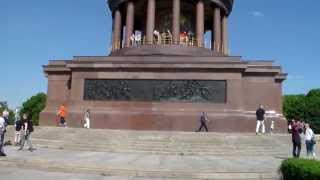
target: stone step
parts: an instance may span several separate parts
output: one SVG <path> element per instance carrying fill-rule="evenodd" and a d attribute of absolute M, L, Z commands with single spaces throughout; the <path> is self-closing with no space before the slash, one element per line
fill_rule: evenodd
<path fill-rule="evenodd" d="M 161 154 L 173 154 L 177 155 L 181 154 L 188 155 L 232 155 L 236 154 L 245 156 L 249 155 L 254 156 L 267 156 L 265 155 L 274 156 L 276 155 L 281 156 L 289 154 L 288 148 L 291 148 L 287 145 L 290 143 L 288 135 L 259 136 L 244 134 L 231 134 L 205 133 L 201 134 L 189 132 L 166 132 L 144 132 L 130 131 L 108 130 L 65 128 L 43 127 L 37 127 L 32 135 L 33 142 L 36 146 L 57 149 L 67 149 L 87 151 L 110 152 L 142 153 Z M 7 137 L 8 135 L 11 139 L 13 134 L 13 129 L 12 127 L 8 129 Z"/>

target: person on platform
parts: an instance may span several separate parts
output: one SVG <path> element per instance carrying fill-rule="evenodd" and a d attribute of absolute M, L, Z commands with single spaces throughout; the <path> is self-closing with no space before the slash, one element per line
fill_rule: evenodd
<path fill-rule="evenodd" d="M 301 147 L 301 137 L 300 135 L 302 131 L 301 127 L 301 123 L 298 121 L 292 120 L 292 131 L 291 129 L 293 148 L 293 157 L 298 158 L 300 157 Z"/>
<path fill-rule="evenodd" d="M 313 156 L 312 157 L 312 158 L 316 159 L 315 149 L 316 139 L 315 134 L 308 123 L 306 123 L 305 126 L 305 141 L 307 153 L 307 157 Z"/>
<path fill-rule="evenodd" d="M 85 120 L 84 128 L 90 129 L 90 111 L 91 110 L 87 109 L 84 116 L 84 122 Z"/>
<path fill-rule="evenodd" d="M 3 148 L 4 144 L 4 137 L 6 129 L 5 120 L 3 116 L 3 112 L 0 117 L 0 156 L 6 156 L 6 155 Z"/>
<path fill-rule="evenodd" d="M 67 123 L 66 124 L 67 109 L 65 105 L 63 104 L 59 107 L 58 114 L 57 112 L 59 121 L 59 126 L 64 127 L 66 127 Z"/>
<path fill-rule="evenodd" d="M 265 131 L 265 116 L 266 112 L 262 105 L 259 105 L 259 107 L 256 111 L 256 117 L 257 121 L 256 128 L 256 134 L 258 135 L 260 131 L 261 126 L 262 128 L 262 132 L 264 135 Z"/>
<path fill-rule="evenodd" d="M 196 132 L 201 132 L 202 128 L 206 128 L 205 129 L 207 133 L 208 131 L 207 123 L 209 122 L 207 115 L 207 113 L 206 112 L 202 112 L 201 116 L 200 117 L 200 122 L 201 124 L 199 128 Z"/>
<path fill-rule="evenodd" d="M 32 121 L 25 112 L 22 117 L 22 136 L 20 148 L 17 150 L 23 150 L 25 142 L 26 140 L 29 148 L 27 149 L 32 152 L 34 150 L 32 146 L 31 139 L 31 134 L 34 130 Z"/>

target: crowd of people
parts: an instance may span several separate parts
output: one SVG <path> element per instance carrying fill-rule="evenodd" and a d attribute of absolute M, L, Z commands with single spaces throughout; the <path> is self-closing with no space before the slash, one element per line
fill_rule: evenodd
<path fill-rule="evenodd" d="M 316 138 L 315 134 L 312 129 L 311 130 L 310 124 L 304 122 L 299 119 L 295 120 L 296 119 L 293 119 L 289 121 L 288 130 L 290 134 L 291 132 L 292 138 L 293 150 L 292 155 L 293 153 L 293 157 L 299 158 L 300 157 L 302 141 L 304 139 L 306 147 L 307 154 L 307 158 L 308 157 L 316 158 L 315 148 L 316 142 Z"/>
<path fill-rule="evenodd" d="M 33 151 L 34 149 L 32 146 L 31 139 L 31 135 L 34 130 L 32 121 L 28 115 L 27 113 L 23 113 L 21 117 L 21 119 L 18 114 L 20 113 L 16 112 L 14 125 L 15 127 L 14 141 L 14 145 L 19 146 L 18 150 L 22 150 L 24 148 L 25 142 L 27 142 L 29 151 Z M 0 119 L 0 156 L 6 156 L 6 154 L 4 151 L 5 139 L 5 135 L 7 131 L 7 127 L 9 123 L 9 114 L 8 110 L 4 110 L 1 114 Z"/>
<path fill-rule="evenodd" d="M 161 32 L 157 31 L 159 30 L 154 30 L 153 35 L 153 42 L 146 42 L 145 38 L 144 37 L 143 38 L 141 33 L 133 33 L 130 37 L 130 46 L 138 46 L 144 44 L 154 44 L 159 45 L 172 44 L 173 42 L 173 37 L 171 31 L 169 30 Z M 195 45 L 200 46 L 196 43 L 196 39 L 194 33 L 190 31 L 186 32 L 187 31 L 184 31 L 180 33 L 179 42 L 180 45 L 197 46 Z"/>

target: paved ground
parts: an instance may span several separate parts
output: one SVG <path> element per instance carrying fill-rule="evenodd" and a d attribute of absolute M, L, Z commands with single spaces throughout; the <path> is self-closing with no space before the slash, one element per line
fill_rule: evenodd
<path fill-rule="evenodd" d="M 40 177 L 45 178 L 51 174 L 58 177 L 54 180 L 58 180 L 60 177 L 64 179 L 64 173 L 66 173 L 65 179 L 109 179 L 144 179 L 142 178 L 130 178 L 133 177 L 146 177 L 150 176 L 160 179 L 173 178 L 182 176 L 185 180 L 189 176 L 195 179 L 223 177 L 226 179 L 239 176 L 255 178 L 267 173 L 269 177 L 271 172 L 276 172 L 281 162 L 281 157 L 261 157 L 221 156 L 217 157 L 211 156 L 189 156 L 140 154 L 95 152 L 60 150 L 39 148 L 33 152 L 25 151 L 17 151 L 17 147 L 6 147 L 8 157 L 0 159 L 0 168 L 2 172 L 6 172 L 6 177 L 15 180 L 19 180 L 19 177 Z M 127 177 L 107 177 L 101 175 L 122 175 Z M 21 169 L 17 175 L 13 173 L 16 167 Z M 41 171 L 33 171 L 35 169 Z"/>
<path fill-rule="evenodd" d="M 55 180 L 106 180 L 147 180 L 151 178 L 128 177 L 112 176 L 99 175 L 89 174 L 73 173 L 69 173 L 51 172 L 34 170 L 17 168 L 7 168 L 1 167 L 0 170 L 1 177 L 0 178 L 2 180 Z M 156 178 L 158 179 L 153 179 L 156 180 L 164 180 L 166 179 Z M 172 180 L 180 180 L 178 179 L 169 179 Z"/>

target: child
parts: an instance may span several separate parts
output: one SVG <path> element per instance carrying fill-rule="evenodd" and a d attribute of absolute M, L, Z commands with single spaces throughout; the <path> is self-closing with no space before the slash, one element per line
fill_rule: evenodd
<path fill-rule="evenodd" d="M 274 119 L 273 121 L 272 119 L 270 129 L 270 133 L 272 134 L 275 127 L 274 123 Z"/>

